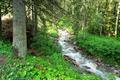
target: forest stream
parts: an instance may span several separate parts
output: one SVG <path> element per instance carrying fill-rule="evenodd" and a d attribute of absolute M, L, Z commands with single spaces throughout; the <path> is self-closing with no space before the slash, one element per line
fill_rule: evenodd
<path fill-rule="evenodd" d="M 101 66 L 99 66 L 95 63 L 94 62 L 93 60 L 88 59 L 81 54 L 81 52 L 77 51 L 74 49 L 74 45 L 72 45 L 72 44 L 68 42 L 70 36 L 68 32 L 65 30 L 58 29 L 60 30 L 58 30 L 59 36 L 59 40 L 58 41 L 62 48 L 62 54 L 63 56 L 67 56 L 67 57 L 71 58 L 72 62 L 75 64 L 77 64 L 77 67 L 86 71 L 89 72 L 93 73 L 100 77 L 104 80 L 109 80 L 108 77 L 108 72 L 106 72 L 106 71 L 103 66 L 103 69 L 98 68 Z M 116 76 L 117 77 L 113 80 L 120 80 L 120 78 Z"/>

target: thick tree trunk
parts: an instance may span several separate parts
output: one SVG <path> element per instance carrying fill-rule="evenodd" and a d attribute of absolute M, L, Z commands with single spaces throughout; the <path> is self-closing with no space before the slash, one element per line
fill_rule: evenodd
<path fill-rule="evenodd" d="M 13 50 L 16 56 L 17 55 L 19 57 L 25 57 L 25 56 L 27 52 L 27 45 L 26 30 L 26 21 L 25 10 L 25 6 L 23 0 L 13 0 Z"/>

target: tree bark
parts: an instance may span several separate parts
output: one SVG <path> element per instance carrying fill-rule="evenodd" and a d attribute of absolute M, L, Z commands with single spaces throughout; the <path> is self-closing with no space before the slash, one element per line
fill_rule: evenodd
<path fill-rule="evenodd" d="M 36 1 L 35 0 L 31 1 L 33 2 L 32 9 L 32 15 L 33 27 L 33 33 L 32 31 L 33 37 L 37 31 L 37 12 Z"/>
<path fill-rule="evenodd" d="M 0 5 L 0 38 L 2 35 L 2 25 L 1 14 L 1 3 Z"/>
<path fill-rule="evenodd" d="M 26 30 L 26 22 L 25 9 L 24 0 L 13 0 L 13 50 L 14 54 L 18 56 L 19 57 L 25 57 L 25 56 L 27 52 L 27 45 Z"/>
<path fill-rule="evenodd" d="M 119 1 L 117 9 L 117 14 L 116 19 L 115 32 L 115 37 L 117 37 L 117 34 L 118 30 L 117 32 L 119 18 L 120 8 L 120 1 Z"/>

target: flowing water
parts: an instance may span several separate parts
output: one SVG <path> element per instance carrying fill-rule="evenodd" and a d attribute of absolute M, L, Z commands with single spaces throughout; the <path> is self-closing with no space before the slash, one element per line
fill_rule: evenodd
<path fill-rule="evenodd" d="M 89 72 L 95 73 L 96 75 L 100 77 L 104 80 L 109 80 L 107 76 L 107 72 L 100 70 L 99 69 L 96 63 L 95 63 L 91 60 L 90 60 L 85 57 L 79 52 L 78 52 L 75 50 L 73 45 L 68 42 L 70 36 L 68 32 L 64 30 L 59 29 L 58 31 L 59 35 L 59 40 L 58 41 L 62 48 L 62 52 L 63 50 L 62 55 L 65 56 L 66 56 L 72 59 L 73 61 L 74 59 L 74 63 L 78 65 L 77 66 L 81 69 L 85 70 Z M 120 78 L 119 77 L 115 77 L 117 78 L 113 80 L 120 80 Z"/>

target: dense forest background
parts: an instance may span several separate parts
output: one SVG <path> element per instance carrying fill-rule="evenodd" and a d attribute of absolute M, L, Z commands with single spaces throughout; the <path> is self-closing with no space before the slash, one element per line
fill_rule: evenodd
<path fill-rule="evenodd" d="M 72 43 L 79 47 L 78 49 L 82 50 L 86 53 L 85 55 L 91 56 L 97 59 L 97 61 L 101 61 L 106 64 L 119 69 L 120 67 L 120 30 L 120 0 L 0 0 L 0 64 L 2 64 L 0 71 L 0 75 L 2 75 L 1 79 L 4 80 L 10 79 L 13 80 L 19 79 L 32 80 L 75 80 L 79 79 L 84 80 L 101 80 L 101 78 L 95 76 L 95 74 L 90 74 L 85 71 L 83 75 L 76 70 L 71 67 L 68 70 L 68 67 L 70 64 L 64 61 L 59 53 L 61 53 L 61 47 L 58 43 L 58 39 L 59 37 L 58 33 L 58 29 L 66 30 L 72 35 L 71 40 Z M 119 75 L 120 71 L 112 74 L 109 75 Z M 68 73 L 64 72 L 67 71 Z"/>

